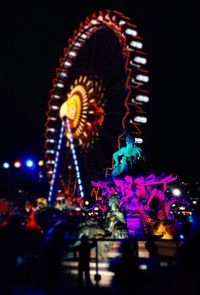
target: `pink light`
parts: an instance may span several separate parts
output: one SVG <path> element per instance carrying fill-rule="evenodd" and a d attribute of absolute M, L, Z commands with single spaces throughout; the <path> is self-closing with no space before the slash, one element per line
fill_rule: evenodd
<path fill-rule="evenodd" d="M 20 168 L 22 165 L 20 161 L 15 161 L 14 164 L 15 169 L 16 168 Z"/>

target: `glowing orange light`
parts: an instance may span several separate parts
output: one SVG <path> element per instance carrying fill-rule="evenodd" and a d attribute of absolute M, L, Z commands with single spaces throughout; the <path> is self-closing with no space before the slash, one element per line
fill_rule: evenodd
<path fill-rule="evenodd" d="M 104 110 L 100 104 L 96 102 L 92 94 L 94 91 L 98 102 L 101 95 L 104 88 L 101 85 L 101 80 L 98 78 L 91 80 L 89 77 L 80 75 L 74 82 L 71 86 L 65 102 L 61 105 L 59 114 L 61 119 L 65 117 L 69 118 L 69 123 L 72 130 L 72 136 L 78 139 L 79 145 L 83 145 L 84 148 L 88 148 L 94 141 L 93 135 L 98 134 L 97 130 L 102 124 L 104 120 Z M 70 136 L 66 130 L 66 137 L 70 140 Z M 89 139 L 86 143 L 85 138 Z M 96 131 L 92 133 L 93 129 Z M 100 88 L 101 92 L 98 91 Z"/>

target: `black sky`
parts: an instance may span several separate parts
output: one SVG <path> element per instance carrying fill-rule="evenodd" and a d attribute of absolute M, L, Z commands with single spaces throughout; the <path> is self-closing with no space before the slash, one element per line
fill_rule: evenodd
<path fill-rule="evenodd" d="M 1 110 L 0 123 L 1 145 L 1 161 L 18 158 L 26 154 L 33 154 L 39 157 L 43 157 L 45 112 L 47 111 L 47 103 L 49 95 L 59 58 L 63 55 L 63 48 L 67 45 L 67 41 L 73 34 L 73 30 L 78 28 L 80 22 L 94 11 L 107 8 L 119 10 L 132 18 L 144 40 L 144 47 L 148 55 L 148 68 L 150 72 L 150 99 L 148 117 L 149 121 L 145 131 L 145 152 L 155 172 L 173 173 L 185 179 L 199 179 L 200 172 L 199 112 L 198 102 L 199 98 L 199 37 L 200 22 L 197 7 L 192 2 L 188 4 L 170 4 L 169 0 L 158 5 L 149 3 L 150 1 L 73 1 L 54 1 L 45 5 L 41 3 L 27 1 L 16 2 L 5 4 L 1 10 L 2 14 L 1 21 L 1 45 L 0 88 Z"/>

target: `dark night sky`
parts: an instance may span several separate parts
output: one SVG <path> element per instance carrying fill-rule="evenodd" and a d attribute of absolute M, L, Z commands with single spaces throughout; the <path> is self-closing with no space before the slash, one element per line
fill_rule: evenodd
<path fill-rule="evenodd" d="M 0 132 L 1 136 L 1 161 L 18 158 L 26 154 L 33 154 L 43 158 L 45 112 L 47 111 L 47 103 L 59 57 L 63 56 L 63 49 L 67 44 L 68 39 L 83 20 L 94 11 L 106 8 L 120 10 L 125 14 L 131 17 L 138 27 L 139 33 L 144 37 L 144 47 L 148 55 L 148 68 L 150 72 L 150 85 L 149 121 L 145 131 L 145 151 L 154 171 L 159 173 L 163 171 L 176 174 L 186 179 L 193 178 L 198 179 L 200 175 L 199 169 L 200 163 L 199 153 L 200 149 L 199 134 L 199 109 L 197 105 L 199 98 L 199 35 L 200 22 L 197 7 L 190 1 L 188 6 L 184 4 L 169 4 L 169 0 L 158 5 L 142 1 L 71 1 L 55 1 L 46 5 L 38 4 L 30 1 L 5 4 L 1 10 L 2 14 L 1 35 L 0 97 L 1 101 Z"/>

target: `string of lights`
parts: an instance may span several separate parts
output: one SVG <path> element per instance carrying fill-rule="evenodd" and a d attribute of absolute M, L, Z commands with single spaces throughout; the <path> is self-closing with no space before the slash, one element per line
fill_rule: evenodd
<path fill-rule="evenodd" d="M 16 169 L 20 168 L 24 168 L 26 167 L 30 168 L 33 168 L 37 166 L 41 167 L 44 166 L 44 161 L 42 160 L 37 161 L 30 158 L 23 160 L 6 161 L 2 162 L 0 166 L 1 166 L 1 168 L 5 169 L 18 168 Z"/>
<path fill-rule="evenodd" d="M 47 172 L 52 174 L 52 178 L 50 184 L 48 198 L 48 202 L 50 202 L 50 204 L 53 200 L 53 194 L 56 188 L 55 189 L 57 177 L 58 164 L 60 153 L 61 148 L 63 139 L 63 136 L 65 128 L 65 121 L 63 120 L 61 125 L 59 138 L 58 143 L 57 149 L 55 153 L 55 158 L 53 170 L 49 170 L 51 171 Z"/>
<path fill-rule="evenodd" d="M 58 174 L 58 165 L 60 154 L 61 149 L 63 141 L 63 137 L 65 129 L 65 125 L 67 127 L 67 131 L 69 136 L 70 146 L 71 151 L 74 164 L 75 168 L 78 186 L 81 197 L 84 197 L 84 193 L 81 179 L 80 174 L 80 169 L 78 163 L 73 137 L 71 128 L 69 122 L 69 120 L 65 117 L 64 117 L 61 125 L 60 132 L 57 149 L 56 151 L 54 165 L 53 169 L 48 172 L 52 174 L 52 176 L 50 184 L 48 198 L 48 202 L 51 203 L 54 201 L 54 192 L 56 193 L 57 182 Z"/>
<path fill-rule="evenodd" d="M 76 174 L 79 190 L 81 197 L 84 197 L 84 193 L 83 189 L 82 182 L 80 175 L 80 171 L 77 158 L 76 152 L 74 144 L 74 140 L 72 134 L 71 128 L 69 122 L 69 121 L 66 117 L 67 128 L 68 134 L 69 132 L 70 143 L 70 147 L 72 154 L 74 164 L 75 168 Z"/>

